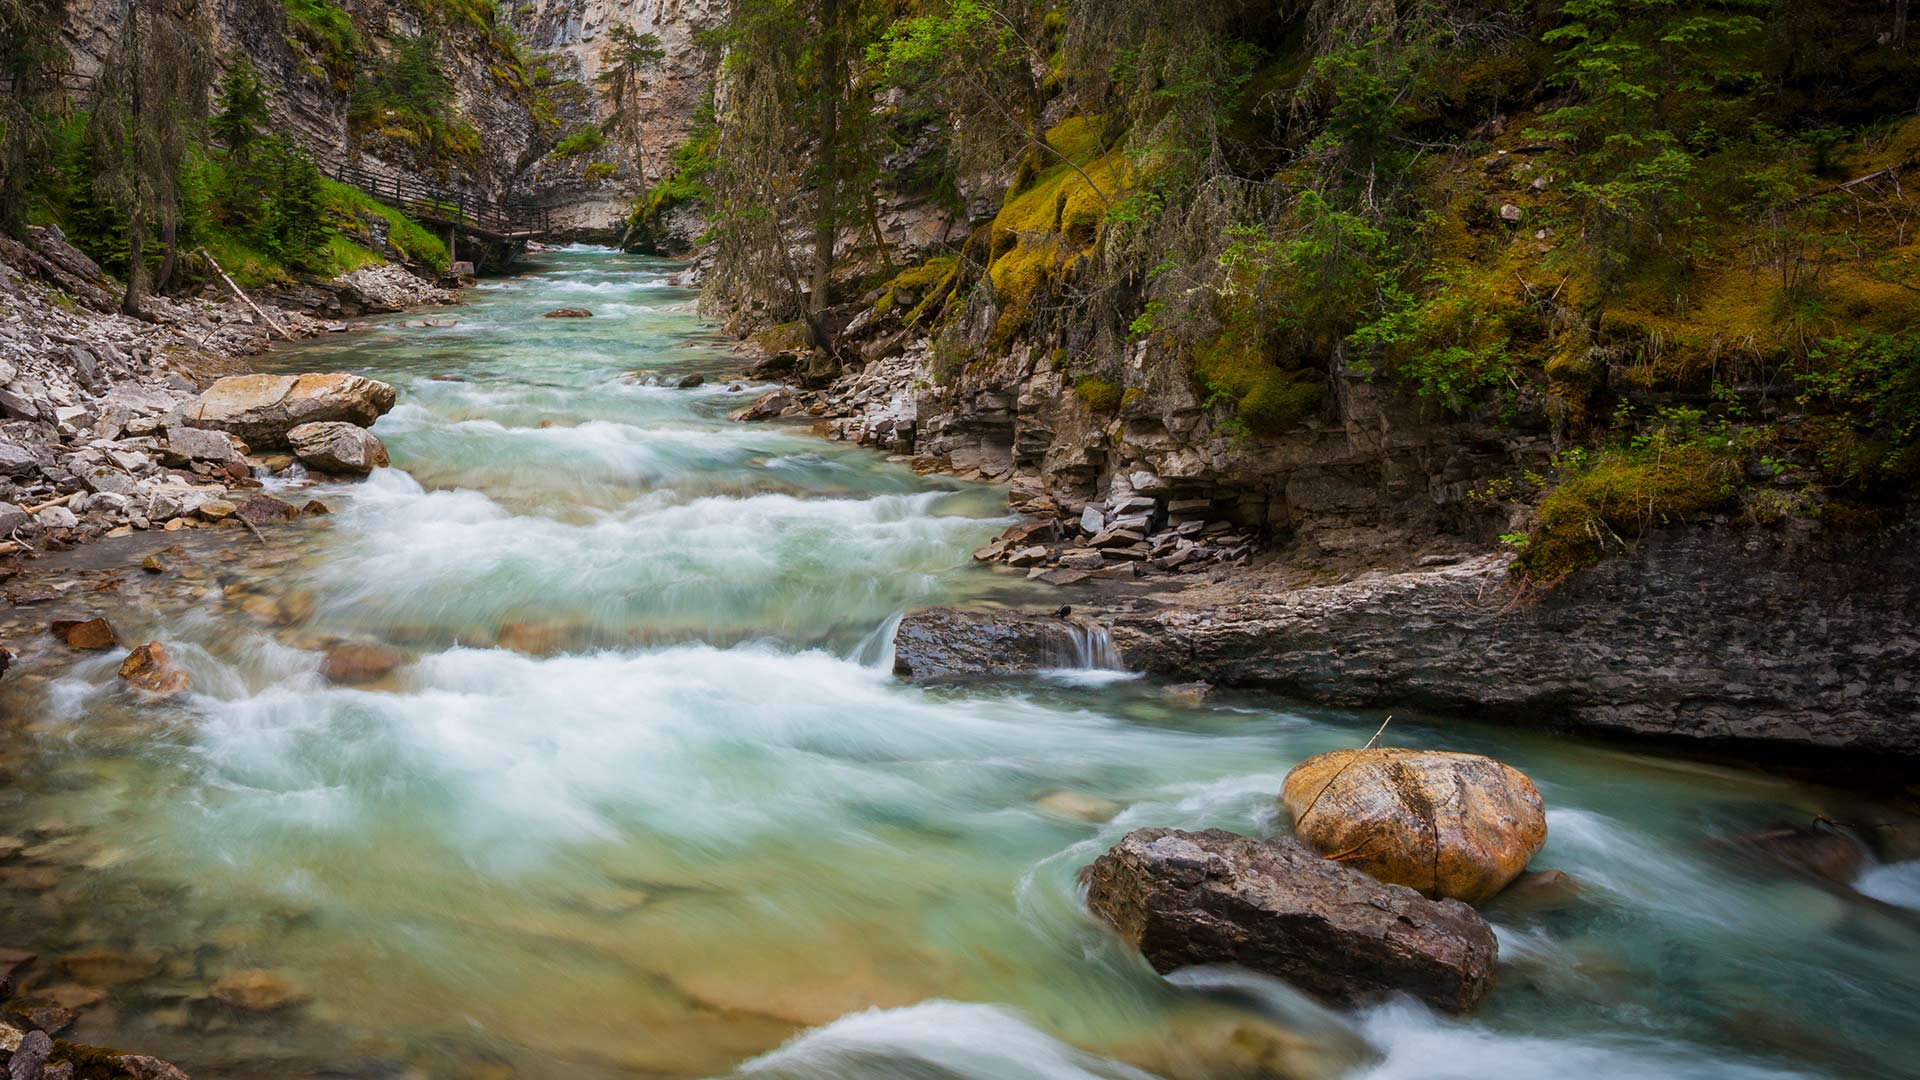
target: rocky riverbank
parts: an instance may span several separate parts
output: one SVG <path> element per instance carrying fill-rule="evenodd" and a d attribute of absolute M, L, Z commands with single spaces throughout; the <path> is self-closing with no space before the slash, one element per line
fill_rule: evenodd
<path fill-rule="evenodd" d="M 370 424 L 380 410 L 353 409 L 368 389 L 355 385 L 300 386 L 230 379 L 251 370 L 245 358 L 267 349 L 273 337 L 307 337 L 351 328 L 336 318 L 426 303 L 455 303 L 459 297 L 393 265 L 363 268 L 332 283 L 303 285 L 253 298 L 262 308 L 238 300 L 146 298 L 144 320 L 118 314 L 113 282 L 53 228 L 34 228 L 23 243 L 0 238 L 0 304 L 8 315 L 0 329 L 0 554 L 19 555 L 142 530 L 211 527 L 229 519 L 261 481 L 255 475 L 299 467 L 351 474 L 384 462 L 384 454 L 365 432 L 337 430 L 330 420 Z M 229 392 L 202 398 L 224 378 Z M 287 428 L 309 425 L 290 441 Z"/>
<path fill-rule="evenodd" d="M 1536 726 L 1677 738 L 1743 754 L 1769 747 L 1816 747 L 1854 756 L 1920 754 L 1920 639 L 1910 617 L 1920 606 L 1914 522 L 1852 534 L 1798 519 L 1764 528 L 1718 520 L 1672 523 L 1548 590 L 1530 589 L 1477 531 L 1440 528 L 1466 469 L 1483 469 L 1496 455 L 1460 458 L 1422 494 L 1393 481 L 1399 458 L 1441 451 L 1434 428 L 1405 425 L 1390 403 L 1358 386 L 1342 408 L 1392 434 L 1370 437 L 1350 424 L 1341 461 L 1297 464 L 1283 485 L 1289 530 L 1275 531 L 1273 491 L 1235 493 L 1218 462 L 1197 462 L 1186 480 L 1177 447 L 1117 469 L 1113 456 L 1145 455 L 1152 433 L 1122 422 L 1107 433 L 1120 440 L 1088 476 L 1062 466 L 1057 450 L 1079 408 L 1053 399 L 1067 390 L 1039 365 L 1010 383 L 1007 392 L 930 388 L 930 358 L 920 349 L 877 355 L 857 370 L 808 390 L 803 351 L 772 349 L 756 361 L 752 374 L 793 378 L 795 385 L 765 395 L 736 418 L 814 420 L 817 433 L 895 453 L 922 469 L 1008 485 L 1010 509 L 1030 516 L 974 556 L 1064 589 L 1070 618 L 992 608 L 912 612 L 899 629 L 897 667 L 907 677 L 1032 673 L 1086 656 L 1089 635 L 1110 637 L 1124 665 L 1176 680 L 1271 690 L 1341 706 L 1409 707 Z M 960 389 L 984 377 L 970 370 Z"/>
<path fill-rule="evenodd" d="M 1542 728 L 1564 727 L 1688 739 L 1730 748 L 1816 747 L 1863 755 L 1920 756 L 1920 639 L 1911 620 L 1920 600 L 1915 527 L 1908 525 L 1838 542 L 1702 526 L 1652 533 L 1634 552 L 1612 559 L 1545 592 L 1524 593 L 1499 554 L 1436 556 L 1324 583 L 1277 560 L 1166 591 L 1074 597 L 1073 621 L 1015 611 L 940 609 L 909 614 L 900 629 L 898 666 L 915 677 L 1028 670 L 1057 664 L 1065 644 L 1089 628 L 1106 630 L 1127 666 L 1176 679 L 1268 689 L 1336 705 L 1421 708 Z"/>

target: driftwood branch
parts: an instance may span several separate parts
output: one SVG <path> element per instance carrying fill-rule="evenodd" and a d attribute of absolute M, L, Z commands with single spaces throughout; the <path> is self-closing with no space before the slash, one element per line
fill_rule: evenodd
<path fill-rule="evenodd" d="M 206 258 L 223 280 L 238 298 L 244 302 L 273 329 L 278 331 L 284 340 L 293 341 L 293 335 L 268 314 L 245 293 L 203 246 L 197 249 L 199 254 Z"/>

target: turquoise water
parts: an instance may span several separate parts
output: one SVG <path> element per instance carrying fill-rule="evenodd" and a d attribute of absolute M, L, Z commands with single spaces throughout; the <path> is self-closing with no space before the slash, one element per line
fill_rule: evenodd
<path fill-rule="evenodd" d="M 337 511 L 223 558 L 203 539 L 187 552 L 192 571 L 93 594 L 129 635 L 166 640 L 194 679 L 194 693 L 165 705 L 133 701 L 114 685 L 116 656 L 68 663 L 42 647 L 0 686 L 16 737 L 0 824 L 30 845 L 9 867 L 57 869 L 56 884 L 17 875 L 1 889 L 0 940 L 49 958 L 31 993 L 85 981 L 107 984 L 70 1036 L 172 1057 L 198 1076 L 1046 1078 L 1104 1077 L 1619 1078 L 1902 1077 L 1920 1060 L 1920 928 L 1912 863 L 1869 867 L 1859 891 L 1810 883 L 1739 859 L 1717 840 L 1768 821 L 1862 813 L 1845 795 L 1784 780 L 1500 728 L 1397 718 L 1394 742 L 1491 752 L 1533 775 L 1549 803 L 1550 840 L 1535 865 L 1571 873 L 1579 898 L 1552 910 L 1492 904 L 1505 964 L 1500 988 L 1476 1018 L 1442 1019 L 1406 1001 L 1344 1015 L 1313 1007 L 1270 979 L 1222 971 L 1162 979 L 1083 915 L 1074 874 L 1128 829 L 1148 824 L 1274 831 L 1280 778 L 1305 755 L 1365 741 L 1382 719 L 1242 695 L 1188 708 L 1148 681 L 1089 671 L 995 685 L 910 686 L 890 677 L 886 634 L 902 609 L 964 598 L 1057 604 L 967 557 L 1010 521 L 1002 492 L 929 477 L 792 427 L 727 424 L 732 361 L 656 261 L 572 250 L 543 256 L 539 272 L 482 285 L 449 327 L 383 325 L 274 356 L 285 370 L 355 370 L 396 384 L 402 404 L 378 424 L 395 464 L 364 483 L 308 489 Z M 343 639 L 394 647 L 405 663 L 370 687 L 331 686 L 317 674 L 327 646 Z M 239 1013 L 207 995 L 223 976 L 268 969 L 303 998 L 271 1013 Z M 126 970 L 112 980 L 51 958 L 104 950 Z M 691 391 L 626 378 L 635 369 L 710 377 Z M 539 319 L 562 304 L 594 309 L 593 319 Z"/>

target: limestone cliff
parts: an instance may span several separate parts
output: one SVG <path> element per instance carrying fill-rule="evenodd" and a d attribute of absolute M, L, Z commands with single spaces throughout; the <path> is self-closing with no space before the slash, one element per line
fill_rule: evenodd
<path fill-rule="evenodd" d="M 616 25 L 657 38 L 663 55 L 640 78 L 636 122 L 638 146 L 607 146 L 591 160 L 616 166 L 611 178 L 601 181 L 587 180 L 581 160 L 549 157 L 536 162 L 527 174 L 528 183 L 557 208 L 556 228 L 567 234 L 601 236 L 620 231 L 635 199 L 667 173 L 672 152 L 684 142 L 711 90 L 717 55 L 698 41 L 700 33 L 722 25 L 729 13 L 729 0 L 534 0 L 515 15 L 532 47 L 552 54 L 565 76 L 591 88 L 606 69 L 608 33 Z M 590 123 L 608 120 L 612 109 L 604 94 L 595 93 L 581 112 Z M 690 243 L 696 231 L 689 224 L 680 240 Z"/>
<path fill-rule="evenodd" d="M 330 171 L 349 160 L 382 177 L 396 176 L 493 200 L 522 197 L 552 208 L 556 233 L 602 237 L 616 235 L 646 179 L 658 179 L 708 91 L 715 59 L 694 40 L 726 16 L 726 0 L 548 0 L 521 6 L 496 27 L 449 21 L 416 0 L 346 0 L 317 6 L 340 19 L 338 33 L 352 44 L 344 51 L 316 37 L 278 0 L 211 0 L 214 48 L 224 66 L 237 57 L 249 59 L 268 88 L 275 125 Z M 350 119 L 354 88 L 394 45 L 425 34 L 437 44 L 437 67 L 450 86 L 450 113 L 476 136 L 472 151 L 430 164 L 411 158 L 405 144 L 368 137 Z M 640 144 L 631 150 L 611 139 L 589 156 L 552 153 L 568 134 L 598 130 L 609 109 L 594 80 L 602 72 L 602 43 L 608 27 L 619 24 L 659 38 L 664 54 L 640 87 Z M 125 0 L 69 0 L 64 31 L 80 96 L 109 56 L 124 19 Z M 585 169 L 597 161 L 606 165 L 590 178 Z"/>

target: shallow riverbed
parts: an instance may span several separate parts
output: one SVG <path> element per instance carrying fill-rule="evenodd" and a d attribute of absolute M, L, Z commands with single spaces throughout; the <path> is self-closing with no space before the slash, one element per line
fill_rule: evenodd
<path fill-rule="evenodd" d="M 1279 780 L 1303 756 L 1364 741 L 1382 719 L 1226 694 L 1196 709 L 1124 673 L 1078 670 L 1020 683 L 918 687 L 891 678 L 887 633 L 906 607 L 968 599 L 1060 603 L 968 558 L 1008 522 L 1003 492 L 925 476 L 794 428 L 728 424 L 730 356 L 700 324 L 662 263 L 591 250 L 544 255 L 538 272 L 482 285 L 447 326 L 384 326 L 275 354 L 264 367 L 357 371 L 397 385 L 402 403 L 377 425 L 396 466 L 359 485 L 298 489 L 337 511 L 251 539 L 190 533 L 172 574 L 142 575 L 139 555 L 174 537 L 102 543 L 66 559 L 73 587 L 59 601 L 7 613 L 25 655 L 0 686 L 9 733 L 0 827 L 25 849 L 0 868 L 0 943 L 42 953 L 30 993 L 96 998 L 67 1037 L 167 1056 L 200 1077 L 833 1077 L 1244 1077 L 1261 1060 L 1315 1078 L 1836 1078 L 1920 1076 L 1920 874 L 1913 863 L 1869 867 L 1855 892 L 1766 871 L 1715 841 L 1766 822 L 1857 810 L 1841 793 L 1562 738 L 1401 716 L 1390 741 L 1493 753 L 1535 777 L 1549 805 L 1550 840 L 1534 866 L 1570 872 L 1578 896 L 1489 905 L 1505 962 L 1501 986 L 1476 1018 L 1445 1020 L 1404 1002 L 1350 1015 L 1319 1011 L 1273 981 L 1225 972 L 1162 980 L 1082 914 L 1074 874 L 1129 828 L 1145 825 L 1275 830 Z M 120 652 L 79 659 L 53 650 L 43 623 L 70 613 L 106 612 L 129 641 L 164 640 L 193 677 L 194 693 L 161 705 L 136 701 L 113 678 Z M 327 644 L 345 639 L 396 647 L 408 662 L 370 687 L 331 686 L 317 674 Z M 270 1011 L 239 1011 L 207 995 L 224 976 L 264 968 L 299 1000 Z M 563 304 L 593 309 L 591 319 L 540 319 Z"/>

